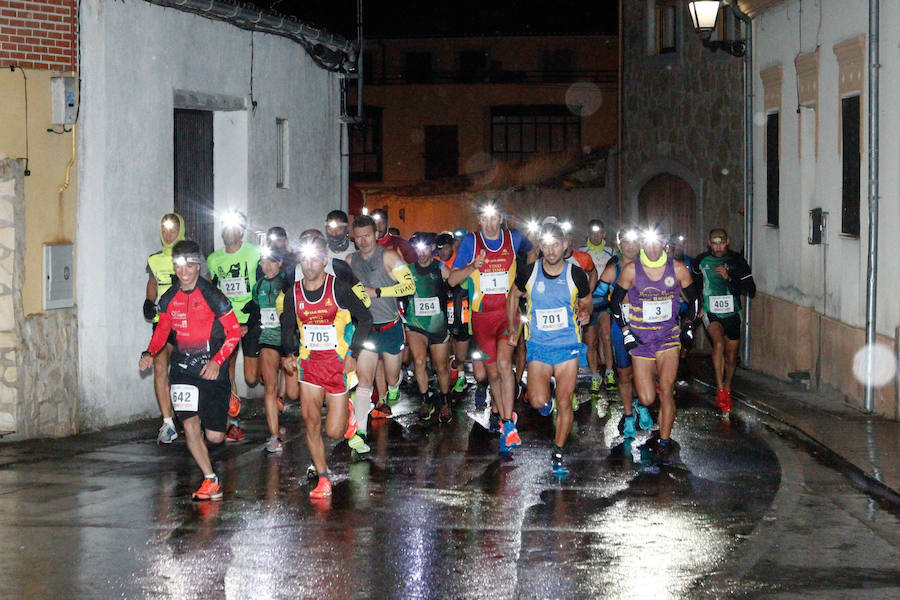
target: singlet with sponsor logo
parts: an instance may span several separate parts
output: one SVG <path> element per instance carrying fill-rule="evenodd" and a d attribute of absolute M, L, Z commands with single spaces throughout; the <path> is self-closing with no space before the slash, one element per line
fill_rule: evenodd
<path fill-rule="evenodd" d="M 435 260 L 427 267 L 421 267 L 416 261 L 410 268 L 416 288 L 416 292 L 409 300 L 408 307 L 405 314 L 406 321 L 408 326 L 432 333 L 440 333 L 446 331 L 447 325 L 447 286 L 442 276 L 440 262 Z"/>
<path fill-rule="evenodd" d="M 471 307 L 473 311 L 478 312 L 505 311 L 507 294 L 515 279 L 516 269 L 516 253 L 511 234 L 502 228 L 500 232 L 502 240 L 500 246 L 495 251 L 489 248 L 480 231 L 468 235 L 474 235 L 474 258 L 484 251 L 485 259 L 481 268 L 473 271 L 470 277 L 472 284 L 472 300 Z"/>
<path fill-rule="evenodd" d="M 668 338 L 679 333 L 678 316 L 681 292 L 681 286 L 676 276 L 673 259 L 667 258 L 663 274 L 659 280 L 653 280 L 648 276 L 640 259 L 635 260 L 635 278 L 634 283 L 627 296 L 630 307 L 630 315 L 629 324 L 632 329 L 644 343 Z"/>
<path fill-rule="evenodd" d="M 572 346 L 581 343 L 580 328 L 577 324 L 577 305 L 579 290 L 574 278 L 574 269 L 581 271 L 579 275 L 583 279 L 584 295 L 588 295 L 586 276 L 580 268 L 566 260 L 564 270 L 559 276 L 550 276 L 544 271 L 542 259 L 527 267 L 531 272 L 525 285 L 526 311 L 525 337 L 530 342 L 551 346 Z"/>
<path fill-rule="evenodd" d="M 330 358 L 336 354 L 343 360 L 349 347 L 347 330 L 352 320 L 350 311 L 339 304 L 335 292 L 335 276 L 326 274 L 324 283 L 320 290 L 305 291 L 302 279 L 294 283 L 292 292 L 300 338 L 299 358 L 313 360 Z"/>

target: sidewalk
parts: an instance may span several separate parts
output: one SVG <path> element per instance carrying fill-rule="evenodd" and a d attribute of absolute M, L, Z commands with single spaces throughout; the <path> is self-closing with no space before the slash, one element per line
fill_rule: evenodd
<path fill-rule="evenodd" d="M 900 498 L 900 422 L 868 414 L 849 404 L 837 392 L 808 392 L 797 385 L 760 373 L 739 367 L 733 381 L 734 414 L 739 418 L 762 419 L 774 426 L 786 426 L 789 433 L 799 434 L 799 438 L 825 451 L 825 458 L 837 463 L 857 484 L 896 503 Z M 714 393 L 715 383 L 709 356 L 696 355 L 689 358 L 689 363 L 696 380 Z"/>

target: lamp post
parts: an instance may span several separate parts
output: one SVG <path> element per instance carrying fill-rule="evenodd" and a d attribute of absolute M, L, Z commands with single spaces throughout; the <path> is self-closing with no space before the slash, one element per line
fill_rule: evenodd
<path fill-rule="evenodd" d="M 704 46 L 712 51 L 722 50 L 736 57 L 743 57 L 746 52 L 746 40 L 710 40 L 711 36 L 716 27 L 720 8 L 723 4 L 721 0 L 693 0 L 688 3 L 688 8 L 694 29 Z"/>

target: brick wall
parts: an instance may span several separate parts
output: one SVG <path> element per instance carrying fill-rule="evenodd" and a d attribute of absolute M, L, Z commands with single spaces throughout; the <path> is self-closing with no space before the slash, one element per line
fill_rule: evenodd
<path fill-rule="evenodd" d="M 24 68 L 41 69 L 57 71 L 75 71 L 76 51 L 76 0 L 0 0 L 0 67 L 17 66 Z"/>

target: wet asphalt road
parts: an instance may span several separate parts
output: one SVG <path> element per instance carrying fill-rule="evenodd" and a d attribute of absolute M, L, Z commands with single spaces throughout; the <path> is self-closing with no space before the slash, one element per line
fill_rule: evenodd
<path fill-rule="evenodd" d="M 226 490 L 223 503 L 191 503 L 190 494 L 200 482 L 182 439 L 167 448 L 154 443 L 156 423 L 75 439 L 0 447 L 0 589 L 4 598 L 706 598 L 745 597 L 900 598 L 900 531 L 895 508 L 882 506 L 853 487 L 843 475 L 758 424 L 721 421 L 700 389 L 678 391 L 679 413 L 673 436 L 679 443 L 682 466 L 654 469 L 640 432 L 635 444 L 624 445 L 616 430 L 622 405 L 613 402 L 607 418 L 599 419 L 580 388 L 583 400 L 568 447 L 569 476 L 560 480 L 549 469 L 552 421 L 520 406 L 519 427 L 524 444 L 508 458 L 498 457 L 496 436 L 484 429 L 469 397 L 456 412 L 453 424 L 422 426 L 412 413 L 416 408 L 408 399 L 395 407 L 396 418 L 370 427 L 371 460 L 352 461 L 345 443 L 329 446 L 329 464 L 335 474 L 334 497 L 326 504 L 311 504 L 305 470 L 309 463 L 298 406 L 290 406 L 283 416 L 285 449 L 282 455 L 267 456 L 261 449 L 266 435 L 259 403 L 245 403 L 246 442 L 213 452 L 214 464 Z"/>

